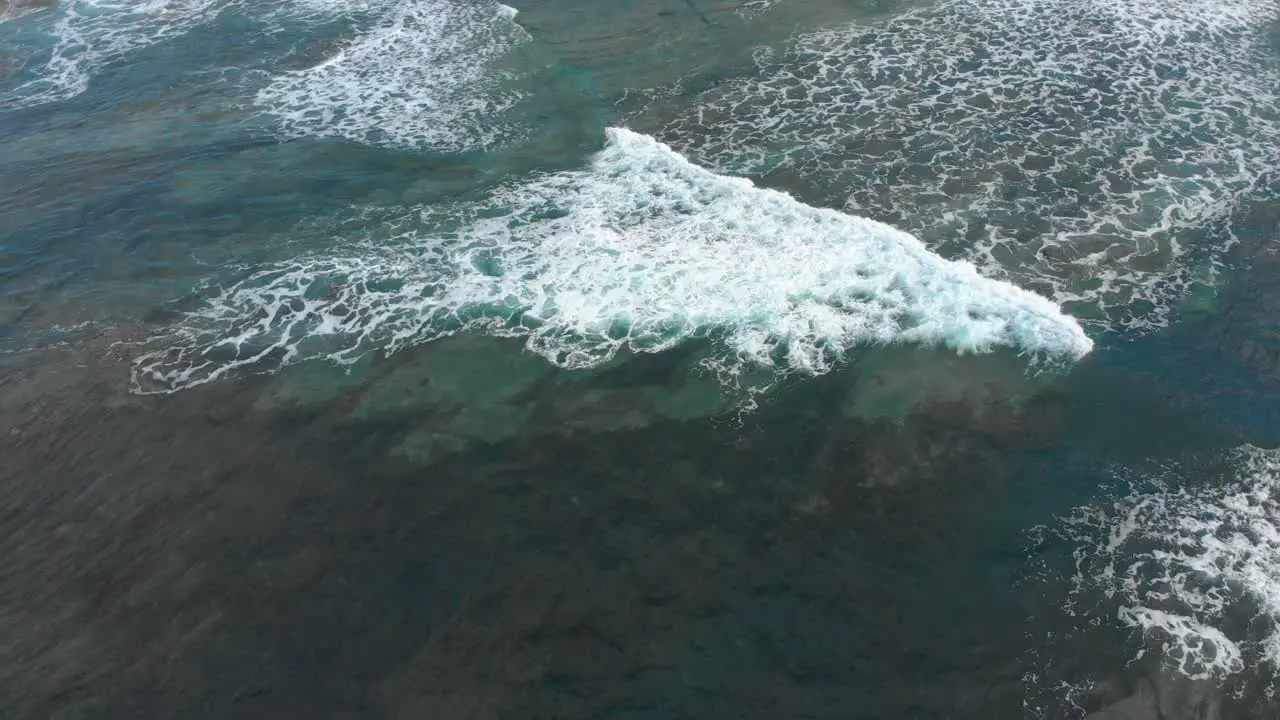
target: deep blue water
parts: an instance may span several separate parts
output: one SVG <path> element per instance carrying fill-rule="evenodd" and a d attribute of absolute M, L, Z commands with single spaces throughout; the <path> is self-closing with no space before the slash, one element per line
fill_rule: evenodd
<path fill-rule="evenodd" d="M 1276 240 L 1280 227 L 1280 7 L 1272 0 L 889 2 L 530 1 L 514 9 L 481 0 L 86 0 L 0 6 L 14 16 L 0 23 L 0 529 L 1 706 L 7 717 L 805 718 L 1273 718 L 1280 652 L 1280 348 Z"/>

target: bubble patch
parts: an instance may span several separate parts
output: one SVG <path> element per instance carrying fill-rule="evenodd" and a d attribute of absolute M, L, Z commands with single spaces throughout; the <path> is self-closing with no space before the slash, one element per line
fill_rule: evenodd
<path fill-rule="evenodd" d="M 229 284 L 210 287 L 207 301 L 136 361 L 133 385 L 139 392 L 165 392 L 212 381 L 238 371 L 263 372 L 309 357 L 351 362 L 373 349 L 389 352 L 465 330 L 526 339 L 526 348 L 562 368 L 587 368 L 606 362 L 622 350 L 657 353 L 693 338 L 712 340 L 721 351 L 714 366 L 728 382 L 755 368 L 815 374 L 828 372 L 854 345 L 914 342 L 976 353 L 1007 345 L 1048 360 L 1074 360 L 1093 346 L 1078 324 L 1041 296 L 982 276 L 970 264 L 937 258 L 913 236 L 877 222 L 800 204 L 790 196 L 697 167 L 648 136 L 610 128 L 607 145 L 586 169 L 547 174 L 498 189 L 486 201 L 425 208 L 413 217 L 388 219 L 389 238 L 359 242 L 349 253 L 313 255 L 255 271 Z M 334 244 L 352 249 L 350 238 Z"/>
<path fill-rule="evenodd" d="M 256 96 L 256 103 L 277 121 L 285 137 L 338 137 L 365 144 L 458 151 L 488 146 L 518 131 L 499 118 L 522 98 L 522 94 L 503 85 L 512 75 L 495 69 L 493 64 L 529 37 L 514 20 L 516 10 L 495 2 L 454 2 L 450 0 L 411 0 L 390 3 L 360 36 L 331 57 L 312 67 L 276 76 Z"/>
<path fill-rule="evenodd" d="M 798 35 L 780 50 L 761 48 L 750 77 L 725 82 L 694 97 L 692 111 L 674 105 L 646 111 L 663 141 L 712 169 L 823 188 L 815 203 L 835 205 L 903 227 L 944 255 L 969 259 L 989 275 L 1008 278 L 1051 297 L 1100 328 L 1137 332 L 1168 324 L 1176 303 L 1194 283 L 1213 279 L 1223 252 L 1235 242 L 1230 220 L 1235 204 L 1257 191 L 1262 174 L 1280 165 L 1280 69 L 1266 36 L 1280 14 L 1276 0 L 948 0 L 871 24 L 857 24 Z"/>
<path fill-rule="evenodd" d="M 752 18 L 767 12 L 781 0 L 746 0 L 738 5 L 734 12 L 741 17 L 746 18 Z"/>
<path fill-rule="evenodd" d="M 1082 508 L 1063 520 L 1059 532 L 1076 545 L 1074 590 L 1070 599 L 1072 613 L 1089 615 L 1095 608 L 1080 605 L 1082 599 L 1100 594 L 1111 607 L 1118 605 L 1118 619 L 1156 643 L 1166 664 L 1193 678 L 1221 678 L 1264 663 L 1280 669 L 1280 451 L 1248 447 L 1238 450 L 1232 460 L 1235 475 L 1224 482 L 1192 486 L 1176 474 L 1144 481 L 1149 488 L 1116 500 L 1111 506 Z"/>

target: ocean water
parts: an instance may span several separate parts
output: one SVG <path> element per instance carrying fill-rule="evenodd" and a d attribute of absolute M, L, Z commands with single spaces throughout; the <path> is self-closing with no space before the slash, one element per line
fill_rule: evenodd
<path fill-rule="evenodd" d="M 1257 719 L 1280 715 L 1280 255 L 1280 5 L 1273 0 L 620 0 L 611 4 L 532 0 L 513 7 L 485 0 L 12 0 L 0 4 L 0 577 L 0 707 L 6 717 L 787 718 Z"/>

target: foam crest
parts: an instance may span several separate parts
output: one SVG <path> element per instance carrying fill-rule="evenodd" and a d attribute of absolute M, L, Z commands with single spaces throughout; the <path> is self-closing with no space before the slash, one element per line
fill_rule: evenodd
<path fill-rule="evenodd" d="M 609 129 L 607 145 L 586 169 L 547 174 L 503 187 L 482 202 L 430 208 L 410 218 L 396 218 L 389 239 L 343 244 L 345 253 L 314 255 L 253 272 L 232 284 L 210 287 L 207 300 L 136 362 L 134 387 L 141 392 L 164 392 L 215 380 L 238 371 L 269 371 L 296 360 L 324 357 L 348 363 L 372 350 L 393 351 L 462 330 L 525 338 L 527 348 L 562 368 L 587 368 L 606 362 L 622 350 L 656 353 L 691 339 L 709 340 L 719 352 L 711 364 L 728 383 L 759 368 L 781 373 L 826 373 L 856 345 L 896 343 L 943 345 L 965 353 L 1011 346 L 1046 360 L 1076 360 L 1093 347 L 1079 325 L 1048 300 L 1006 283 L 984 278 L 970 265 L 933 256 L 915 237 L 878 222 L 805 205 L 784 194 L 699 168 L 651 138 L 622 129 Z"/>
<path fill-rule="evenodd" d="M 1280 452 L 1247 447 L 1235 453 L 1236 475 L 1225 482 L 1193 487 L 1175 475 L 1154 480 L 1154 489 L 1129 495 L 1104 508 L 1082 508 L 1063 521 L 1063 534 L 1077 542 L 1074 602 L 1099 592 L 1119 604 L 1118 619 L 1156 642 L 1168 664 L 1193 678 L 1222 677 L 1265 662 L 1280 668 Z"/>
<path fill-rule="evenodd" d="M 1264 172 L 1280 163 L 1280 71 L 1265 38 L 1280 12 L 1276 0 L 948 0 L 869 25 L 857 24 L 796 36 L 783 51 L 760 50 L 753 75 L 700 93 L 691 112 L 675 107 L 658 136 L 699 162 L 724 172 L 800 177 L 833 189 L 827 201 L 904 227 L 949 257 L 965 257 L 985 270 L 1037 289 L 1106 328 L 1139 330 L 1166 324 L 1172 309 L 1193 283 L 1211 278 L 1224 251 L 1236 241 L 1229 224 L 1234 205 L 1255 191 Z"/>
<path fill-rule="evenodd" d="M 390 3 L 361 35 L 321 64 L 275 77 L 256 96 L 257 104 L 277 119 L 285 136 L 339 137 L 366 144 L 459 151 L 489 145 L 515 131 L 498 119 L 520 99 L 520 94 L 503 86 L 509 75 L 496 70 L 493 64 L 528 36 L 514 20 L 515 9 L 495 2 L 455 2 L 451 0 L 407 0 Z"/>

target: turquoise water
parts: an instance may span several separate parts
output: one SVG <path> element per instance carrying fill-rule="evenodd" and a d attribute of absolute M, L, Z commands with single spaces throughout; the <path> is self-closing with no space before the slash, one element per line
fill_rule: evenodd
<path fill-rule="evenodd" d="M 86 0 L 0 5 L 0 425 L 5 471 L 2 613 L 10 637 L 0 695 L 14 716 L 419 717 L 1272 718 L 1280 655 L 1280 545 L 1275 256 L 1270 245 L 1280 227 L 1280 7 L 1271 0 L 1084 0 L 737 2 L 638 0 L 600 6 L 544 0 L 513 7 L 477 0 Z"/>

